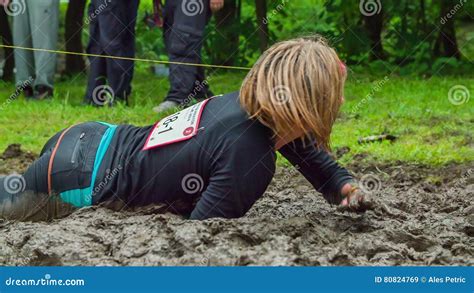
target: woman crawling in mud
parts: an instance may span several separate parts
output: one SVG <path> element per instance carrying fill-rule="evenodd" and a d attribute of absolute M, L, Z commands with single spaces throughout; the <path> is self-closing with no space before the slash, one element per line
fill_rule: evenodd
<path fill-rule="evenodd" d="M 331 203 L 355 209 L 364 204 L 364 195 L 355 185 L 349 172 L 337 164 L 328 154 L 331 130 L 343 100 L 343 90 L 346 77 L 346 69 L 334 50 L 320 37 L 296 39 L 277 43 L 265 52 L 246 77 L 239 92 L 211 98 L 167 117 L 152 126 L 140 127 L 93 122 L 72 126 L 58 133 L 46 143 L 39 157 L 22 176 L 24 188 L 13 190 L 9 181 L 12 175 L 0 178 L 0 213 L 2 218 L 26 220 L 46 220 L 66 215 L 76 208 L 102 204 L 118 205 L 122 207 L 140 207 L 158 204 L 166 205 L 169 211 L 178 213 L 193 219 L 203 219 L 215 217 L 234 218 L 243 216 L 263 194 L 274 176 L 277 151 L 299 170 L 310 183 Z"/>

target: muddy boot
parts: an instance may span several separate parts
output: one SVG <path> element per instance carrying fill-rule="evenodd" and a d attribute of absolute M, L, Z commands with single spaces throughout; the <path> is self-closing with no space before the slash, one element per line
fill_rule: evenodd
<path fill-rule="evenodd" d="M 9 198 L 3 198 L 3 200 L 0 204 L 0 218 L 8 220 L 29 221 L 47 221 L 64 217 L 70 215 L 75 209 L 74 207 L 61 201 L 58 197 L 54 198 L 45 194 L 39 194 L 31 191 L 27 191 L 19 195 L 14 195 Z"/>
<path fill-rule="evenodd" d="M 32 191 L 12 192 L 7 188 L 5 188 L 5 178 L 0 178 L 0 218 L 8 220 L 29 221 L 45 221 L 66 216 L 73 212 L 74 208 L 70 205 L 62 202 L 59 196 L 50 196 L 44 193 L 39 193 Z"/>

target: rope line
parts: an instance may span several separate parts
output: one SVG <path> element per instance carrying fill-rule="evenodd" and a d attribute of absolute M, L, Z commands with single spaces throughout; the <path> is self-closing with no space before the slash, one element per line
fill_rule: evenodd
<path fill-rule="evenodd" d="M 73 55 L 89 57 L 96 57 L 113 59 L 133 61 L 153 63 L 162 64 L 171 64 L 180 65 L 201 67 L 212 68 L 231 69 L 236 70 L 249 70 L 252 69 L 248 67 L 232 66 L 220 65 L 206 64 L 194 63 L 180 62 L 159 60 L 140 58 L 127 57 L 106 55 L 85 53 L 79 52 L 72 52 L 60 50 L 43 49 L 37 48 L 21 47 L 23 46 L 6 45 L 0 44 L 0 48 L 5 48 L 44 52 L 52 53 L 69 55 Z"/>

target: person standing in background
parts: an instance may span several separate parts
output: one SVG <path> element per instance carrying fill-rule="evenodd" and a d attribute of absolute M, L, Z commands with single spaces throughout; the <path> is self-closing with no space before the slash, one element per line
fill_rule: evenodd
<path fill-rule="evenodd" d="M 0 0 L 0 2 L 10 13 L 13 17 L 13 44 L 16 46 L 39 49 L 54 50 L 57 48 L 58 36 L 59 14 L 59 0 Z M 16 82 L 23 85 L 28 84 L 23 90 L 25 97 L 40 100 L 52 97 L 53 93 L 53 86 L 56 67 L 56 54 L 48 52 L 15 49 Z"/>
<path fill-rule="evenodd" d="M 90 23 L 90 38 L 86 53 L 122 57 L 135 57 L 135 27 L 138 8 L 139 4 L 139 0 L 91 0 L 89 7 L 88 19 L 85 21 Z M 90 69 L 86 94 L 85 97 L 85 103 L 97 106 L 112 105 L 119 101 L 128 104 L 128 98 L 131 93 L 131 83 L 134 71 L 134 62 L 130 60 L 123 60 L 110 58 L 96 57 L 89 57 Z"/>
<path fill-rule="evenodd" d="M 165 43 L 169 58 L 169 61 L 175 62 L 192 63 L 201 63 L 201 51 L 203 43 L 205 28 L 213 12 L 220 10 L 224 5 L 224 0 L 166 0 L 163 10 L 163 26 Z M 180 105 L 185 106 L 190 102 L 188 97 L 192 96 L 196 99 L 203 99 L 213 95 L 209 89 L 208 84 L 205 80 L 204 68 L 200 67 L 176 64 L 169 64 L 170 72 L 169 76 L 170 84 L 170 89 L 164 101 L 152 110 L 158 113 L 170 110 Z"/>

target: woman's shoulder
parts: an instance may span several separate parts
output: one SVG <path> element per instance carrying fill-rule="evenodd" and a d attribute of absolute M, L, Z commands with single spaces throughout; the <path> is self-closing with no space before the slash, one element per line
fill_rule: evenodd
<path fill-rule="evenodd" d="M 206 107 L 203 118 L 205 126 L 213 127 L 223 132 L 227 133 L 229 137 L 241 136 L 243 135 L 264 138 L 271 137 L 271 131 L 257 120 L 255 119 L 251 119 L 245 111 L 241 108 L 239 97 L 239 92 L 235 92 L 224 95 L 215 97 L 211 99 Z"/>

